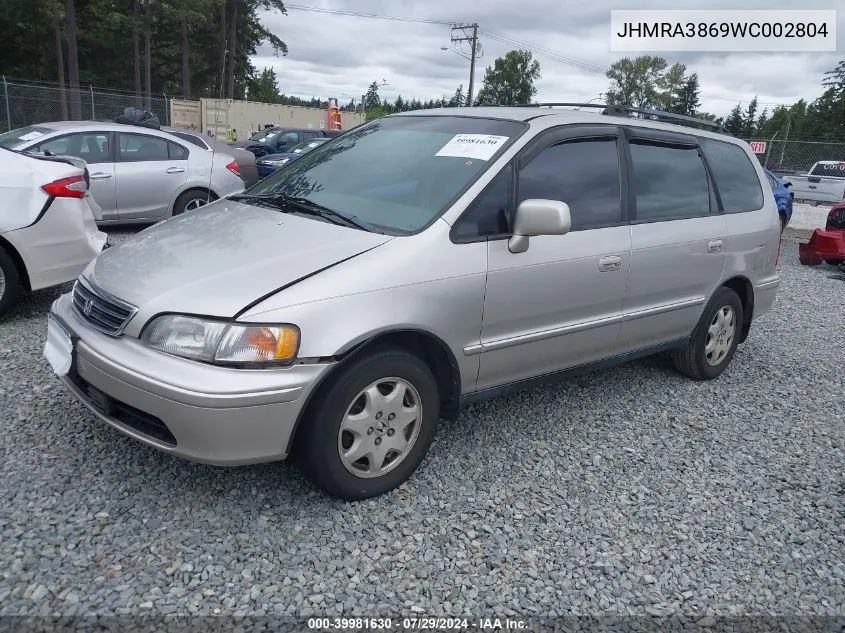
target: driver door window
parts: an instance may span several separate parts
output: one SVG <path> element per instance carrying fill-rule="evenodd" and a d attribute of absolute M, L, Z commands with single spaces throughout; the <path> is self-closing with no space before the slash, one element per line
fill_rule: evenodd
<path fill-rule="evenodd" d="M 288 132 L 283 134 L 277 138 L 277 147 L 285 150 L 291 148 L 299 142 L 299 137 L 298 133 L 294 132 Z"/>
<path fill-rule="evenodd" d="M 508 164 L 494 179 L 457 222 L 453 231 L 453 241 L 458 242 L 466 242 L 493 237 L 506 236 L 510 234 L 512 223 L 512 197 L 513 185 L 512 166 Z"/>
<path fill-rule="evenodd" d="M 35 150 L 42 152 L 48 151 L 53 154 L 68 155 L 84 159 L 88 164 L 97 164 L 109 162 L 109 133 L 79 133 L 71 134 L 48 140 L 36 146 Z"/>

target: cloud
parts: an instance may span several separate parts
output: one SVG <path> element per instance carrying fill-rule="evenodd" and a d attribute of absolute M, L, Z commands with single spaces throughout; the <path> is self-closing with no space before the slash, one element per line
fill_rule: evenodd
<path fill-rule="evenodd" d="M 343 103 L 354 97 L 357 102 L 372 81 L 389 82 L 379 90 L 382 98 L 395 99 L 396 95 L 425 99 L 452 94 L 460 83 L 466 89 L 469 82 L 469 61 L 441 46 L 452 47 L 450 25 L 371 19 L 298 10 L 290 7 L 287 15 L 268 13 L 261 16 L 265 25 L 289 45 L 289 56 L 276 58 L 268 47 L 262 47 L 252 62 L 257 68 L 274 67 L 283 93 L 305 97 L 338 97 Z M 596 99 L 609 85 L 604 75 L 583 68 L 604 69 L 620 57 L 637 53 L 620 54 L 609 51 L 610 10 L 619 6 L 606 0 L 577 4 L 548 0 L 459 0 L 419 2 L 412 0 L 358 0 L 353 4 L 339 0 L 299 0 L 291 5 L 316 6 L 326 9 L 450 22 L 476 22 L 481 26 L 480 40 L 483 52 L 475 73 L 475 91 L 481 87 L 485 67 L 521 42 L 531 46 L 542 66 L 537 98 L 543 101 L 576 101 Z M 841 53 L 658 53 L 673 63 L 678 60 L 700 76 L 703 110 L 725 115 L 737 102 L 747 103 L 755 94 L 768 109 L 803 98 L 811 101 L 821 94 L 822 73 L 835 67 Z M 766 0 L 744 0 L 743 9 L 784 9 L 792 7 L 783 0 L 779 7 Z M 736 9 L 735 0 L 708 0 L 706 9 Z M 637 9 L 666 8 L 665 1 L 639 0 Z M 673 8 L 704 9 L 701 3 L 677 0 Z M 836 8 L 836 0 L 822 0 L 812 8 Z M 845 13 L 839 12 L 838 30 L 845 33 Z"/>

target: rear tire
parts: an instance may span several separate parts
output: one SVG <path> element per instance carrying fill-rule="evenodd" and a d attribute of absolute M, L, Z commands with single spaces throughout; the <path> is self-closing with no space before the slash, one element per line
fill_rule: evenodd
<path fill-rule="evenodd" d="M 14 261 L 4 249 L 0 246 L 0 315 L 5 314 L 16 302 L 24 292 L 19 273 Z"/>
<path fill-rule="evenodd" d="M 782 234 L 786 227 L 788 222 L 786 216 L 784 215 L 780 215 L 780 220 L 781 232 Z"/>
<path fill-rule="evenodd" d="M 200 190 L 189 190 L 180 195 L 175 202 L 173 210 L 173 216 L 181 215 L 183 212 L 194 210 L 218 199 L 212 192 Z"/>
<path fill-rule="evenodd" d="M 359 358 L 340 370 L 325 390 L 315 398 L 313 407 L 302 421 L 296 439 L 294 456 L 304 474 L 318 487 L 332 496 L 348 501 L 361 500 L 388 492 L 406 481 L 421 463 L 433 439 L 439 419 L 440 400 L 436 381 L 427 365 L 414 355 L 399 350 L 384 350 Z"/>
<path fill-rule="evenodd" d="M 716 292 L 706 307 L 694 331 L 689 344 L 686 348 L 672 352 L 671 356 L 676 369 L 682 374 L 694 380 L 711 380 L 719 376 L 727 367 L 735 354 L 744 321 L 742 302 L 736 292 L 727 287 L 721 287 Z"/>

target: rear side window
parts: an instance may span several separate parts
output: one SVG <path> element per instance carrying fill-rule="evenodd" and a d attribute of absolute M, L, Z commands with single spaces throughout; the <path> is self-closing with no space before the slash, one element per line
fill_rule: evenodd
<path fill-rule="evenodd" d="M 618 224 L 621 219 L 621 198 L 620 171 L 616 139 L 565 141 L 545 149 L 520 170 L 518 184 L 518 203 L 528 199 L 545 199 L 562 201 L 569 204 L 573 230 L 593 228 Z"/>
<path fill-rule="evenodd" d="M 654 221 L 706 216 L 710 214 L 710 193 L 706 169 L 697 148 L 673 146 L 635 141 L 630 144 L 634 189 L 636 196 L 636 221 Z"/>
<path fill-rule="evenodd" d="M 771 176 L 767 174 L 766 176 L 769 182 L 770 186 L 773 191 L 777 189 L 778 185 L 776 179 Z"/>
<path fill-rule="evenodd" d="M 699 139 L 702 149 L 712 171 L 725 213 L 741 213 L 760 209 L 764 203 L 763 191 L 756 171 L 746 152 L 740 146 L 710 139 Z"/>
<path fill-rule="evenodd" d="M 169 158 L 172 160 L 187 160 L 189 152 L 186 148 L 182 146 L 172 142 L 168 142 L 168 146 Z"/>
<path fill-rule="evenodd" d="M 175 136 L 185 141 L 202 148 L 203 149 L 209 149 L 208 145 L 204 141 L 203 139 L 195 135 L 187 133 L 177 132 L 170 132 Z"/>
<path fill-rule="evenodd" d="M 841 162 L 837 163 L 817 163 L 810 172 L 810 175 L 817 176 L 822 176 L 845 177 L 845 162 Z"/>

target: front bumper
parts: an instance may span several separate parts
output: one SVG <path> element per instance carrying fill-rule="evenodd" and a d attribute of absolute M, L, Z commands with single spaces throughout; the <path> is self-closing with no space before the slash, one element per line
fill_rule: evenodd
<path fill-rule="evenodd" d="M 168 453 L 194 461 L 216 465 L 239 465 L 285 459 L 295 426 L 310 393 L 331 366 L 327 364 L 298 365 L 278 370 L 241 370 L 216 367 L 163 354 L 150 349 L 132 337 L 113 338 L 90 329 L 71 306 L 70 294 L 65 294 L 54 302 L 50 315 L 70 334 L 74 349 L 71 369 L 61 380 L 98 418 L 130 437 Z"/>

